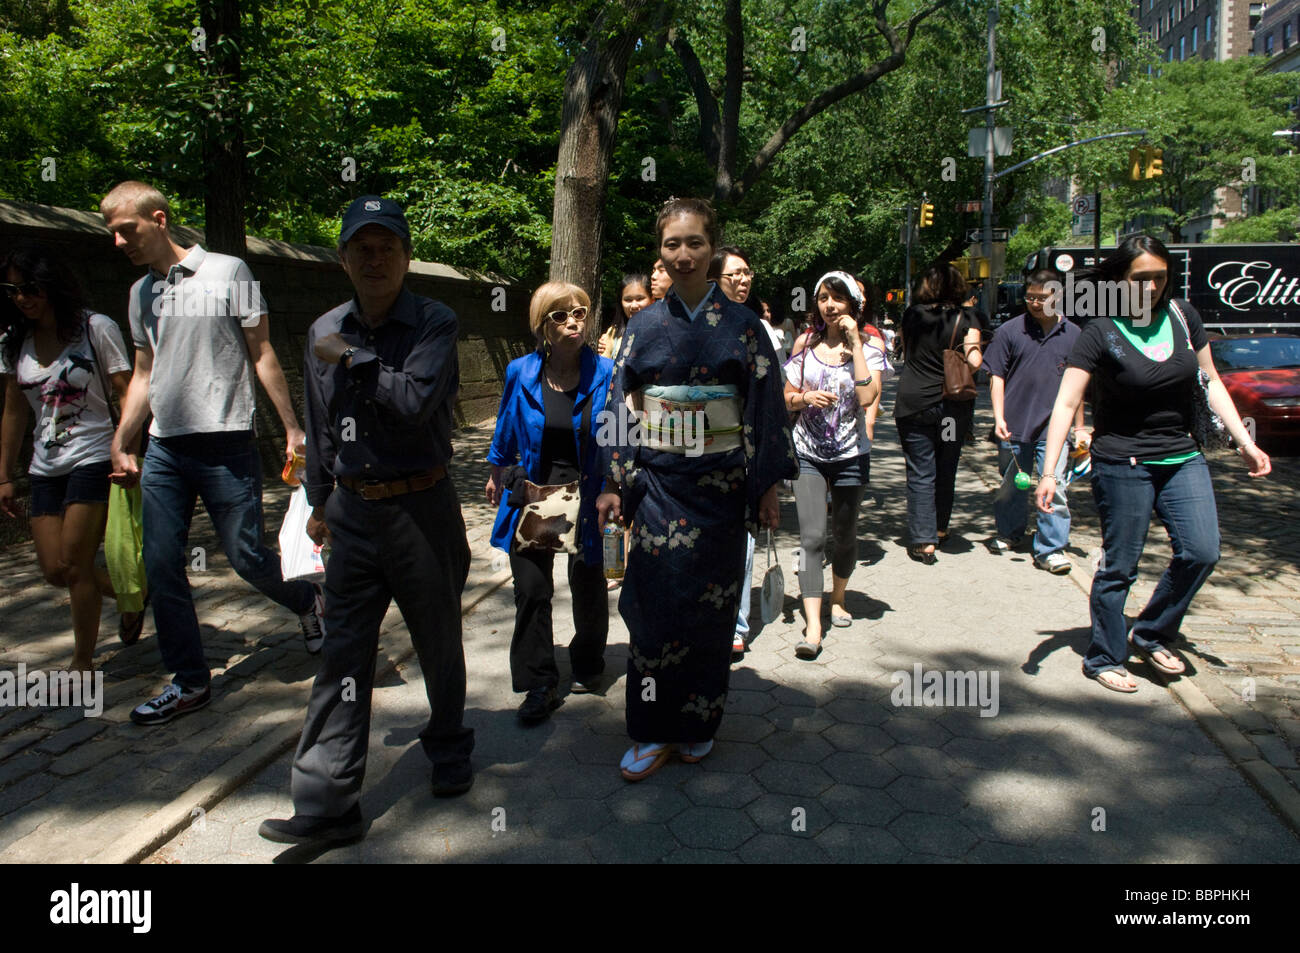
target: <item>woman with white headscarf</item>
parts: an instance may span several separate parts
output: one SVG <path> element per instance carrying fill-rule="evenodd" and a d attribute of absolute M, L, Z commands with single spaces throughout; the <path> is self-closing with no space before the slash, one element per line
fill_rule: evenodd
<path fill-rule="evenodd" d="M 846 627 L 852 620 L 844 604 L 847 585 L 857 555 L 856 519 L 865 484 L 863 460 L 870 447 L 866 432 L 865 411 L 879 393 L 880 377 L 870 369 L 858 322 L 864 300 L 853 279 L 844 272 L 829 272 L 818 281 L 814 295 L 813 329 L 803 348 L 786 362 L 786 408 L 799 414 L 793 433 L 800 471 L 794 486 L 801 538 L 799 580 L 807 627 L 795 654 L 810 661 L 820 655 L 823 631 L 821 613 L 824 592 L 823 557 L 827 535 L 827 491 L 829 486 L 833 529 L 831 623 Z"/>

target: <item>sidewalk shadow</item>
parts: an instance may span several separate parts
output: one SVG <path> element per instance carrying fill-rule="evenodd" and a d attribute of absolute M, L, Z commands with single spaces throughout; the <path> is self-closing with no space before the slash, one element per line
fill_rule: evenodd
<path fill-rule="evenodd" d="M 1025 674 L 1034 675 L 1038 674 L 1042 662 L 1057 650 L 1067 648 L 1071 649 L 1082 659 L 1091 640 L 1091 627 L 1081 626 L 1055 633 L 1046 633 L 1040 630 L 1039 634 L 1049 636 L 1031 650 L 1021 668 Z"/>

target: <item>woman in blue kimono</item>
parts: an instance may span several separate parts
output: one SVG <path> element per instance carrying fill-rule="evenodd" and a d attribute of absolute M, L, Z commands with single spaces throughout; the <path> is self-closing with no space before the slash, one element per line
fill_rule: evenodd
<path fill-rule="evenodd" d="M 798 474 L 783 398 L 783 381 L 770 339 L 751 310 L 729 300 L 707 276 L 711 255 L 718 244 L 716 215 L 707 201 L 676 198 L 665 205 L 656 222 L 660 252 L 674 283 L 671 292 L 630 320 L 615 367 L 605 418 L 597 439 L 608 467 L 605 490 L 596 503 L 600 520 L 633 520 L 633 534 L 619 609 L 630 631 L 626 721 L 633 744 L 622 760 L 621 772 L 629 780 L 640 780 L 657 770 L 675 750 L 683 761 L 693 764 L 709 753 L 723 713 L 748 532 L 779 525 L 777 484 Z"/>

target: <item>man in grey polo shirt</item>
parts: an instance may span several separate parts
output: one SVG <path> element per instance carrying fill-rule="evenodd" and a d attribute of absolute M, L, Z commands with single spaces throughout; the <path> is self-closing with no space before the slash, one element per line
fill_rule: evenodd
<path fill-rule="evenodd" d="M 264 545 L 260 463 L 253 441 L 255 398 L 253 373 L 260 379 L 285 428 L 287 458 L 304 445 L 304 433 L 296 419 L 281 367 L 269 341 L 266 305 L 247 265 L 237 258 L 179 246 L 169 234 L 170 210 L 165 196 L 147 184 L 130 181 L 119 184 L 102 200 L 101 211 L 118 247 L 136 264 L 150 267 L 130 290 L 129 316 L 135 347 L 135 367 L 112 448 L 113 478 L 128 485 L 140 480 L 143 500 L 143 553 L 162 658 L 175 679 L 160 695 L 133 710 L 131 719 L 138 724 L 161 724 L 210 702 L 210 678 L 187 574 L 189 531 L 196 499 L 201 497 L 234 570 L 254 587 L 298 616 L 309 651 L 318 652 L 323 639 L 321 590 L 307 582 L 284 582 L 278 557 Z M 150 441 L 141 471 L 133 455 L 142 426 L 152 411 Z"/>

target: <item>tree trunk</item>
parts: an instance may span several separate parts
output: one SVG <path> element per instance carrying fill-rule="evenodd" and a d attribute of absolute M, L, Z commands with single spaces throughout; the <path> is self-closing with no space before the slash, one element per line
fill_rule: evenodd
<path fill-rule="evenodd" d="M 647 12 L 647 0 L 623 0 L 622 5 L 606 7 L 599 15 L 580 54 L 569 69 L 566 80 L 557 163 L 553 218 L 551 280 L 572 282 L 585 289 L 591 298 L 595 315 L 600 307 L 600 272 L 604 226 L 604 209 L 619 112 L 621 108 L 627 68 Z M 612 8 L 619 23 L 611 27 L 607 15 Z"/>
<path fill-rule="evenodd" d="M 240 257 L 247 253 L 244 211 L 247 189 L 245 173 L 245 147 L 242 124 L 240 36 L 240 0 L 200 0 L 200 26 L 204 29 L 212 105 L 206 116 L 204 140 L 205 189 L 205 232 L 207 247 L 211 250 Z"/>

